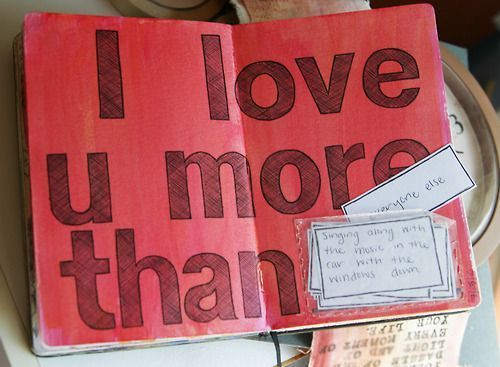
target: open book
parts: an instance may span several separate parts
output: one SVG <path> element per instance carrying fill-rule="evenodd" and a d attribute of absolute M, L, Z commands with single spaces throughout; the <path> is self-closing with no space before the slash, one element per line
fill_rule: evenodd
<path fill-rule="evenodd" d="M 479 299 L 465 216 L 460 199 L 454 200 L 436 212 L 456 222 L 457 242 L 454 252 L 459 290 L 456 298 L 443 300 L 321 309 L 307 293 L 307 247 L 297 242 L 294 219 L 340 215 L 342 205 L 451 142 L 445 106 L 442 75 L 433 9 L 425 5 L 235 26 L 212 23 L 34 13 L 26 16 L 22 37 L 15 43 L 19 97 L 21 147 L 23 151 L 27 225 L 31 256 L 34 350 L 41 355 L 252 334 L 270 331 L 296 330 L 472 308 Z"/>

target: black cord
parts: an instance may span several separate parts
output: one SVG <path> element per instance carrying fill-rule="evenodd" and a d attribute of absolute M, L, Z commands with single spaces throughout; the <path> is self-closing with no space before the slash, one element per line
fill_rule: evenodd
<path fill-rule="evenodd" d="M 282 367 L 281 358 L 280 344 L 279 343 L 278 334 L 275 332 L 270 332 L 270 335 L 273 341 L 276 351 L 277 365 L 275 366 L 279 367 Z"/>

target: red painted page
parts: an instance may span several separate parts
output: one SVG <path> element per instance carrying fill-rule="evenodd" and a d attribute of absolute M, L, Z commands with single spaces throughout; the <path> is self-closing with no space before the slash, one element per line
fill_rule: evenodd
<path fill-rule="evenodd" d="M 41 355 L 145 343 L 187 341 L 197 338 L 249 334 L 272 330 L 297 329 L 470 308 L 479 302 L 465 216 L 460 199 L 454 200 L 436 212 L 457 222 L 458 244 L 456 250 L 462 293 L 454 300 L 356 308 L 319 312 L 304 287 L 303 251 L 297 244 L 294 219 L 343 214 L 340 206 L 450 142 L 450 131 L 445 108 L 442 75 L 433 9 L 427 5 L 405 7 L 235 26 L 198 22 L 32 13 L 26 16 L 24 27 L 25 141 L 28 147 L 34 291 L 34 350 Z"/>

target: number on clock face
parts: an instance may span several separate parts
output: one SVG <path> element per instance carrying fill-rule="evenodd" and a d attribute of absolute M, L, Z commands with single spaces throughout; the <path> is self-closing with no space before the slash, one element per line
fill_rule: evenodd
<path fill-rule="evenodd" d="M 481 148 L 477 137 L 470 120 L 464 109 L 456 97 L 447 85 L 445 89 L 447 103 L 447 107 L 452 133 L 453 145 L 460 159 L 476 183 L 484 172 L 483 162 L 481 158 Z M 477 190 L 473 190 L 463 195 L 464 203 L 468 218 L 473 214 L 473 199 L 478 194 Z"/>

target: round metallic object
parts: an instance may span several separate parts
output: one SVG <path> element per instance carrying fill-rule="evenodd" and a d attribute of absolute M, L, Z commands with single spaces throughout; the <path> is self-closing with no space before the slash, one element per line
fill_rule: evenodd
<path fill-rule="evenodd" d="M 476 80 L 455 56 L 442 46 L 441 51 L 446 92 L 448 112 L 452 129 L 454 146 L 462 161 L 471 174 L 477 185 L 475 189 L 464 195 L 464 202 L 471 235 L 476 263 L 480 264 L 488 259 L 500 242 L 500 190 L 499 186 L 500 128 L 500 121 L 489 100 Z"/>
<path fill-rule="evenodd" d="M 216 16 L 221 10 L 227 1 L 225 0 L 110 0 L 113 5 L 124 15 L 128 16 L 165 18 L 191 20 L 210 20 Z"/>

